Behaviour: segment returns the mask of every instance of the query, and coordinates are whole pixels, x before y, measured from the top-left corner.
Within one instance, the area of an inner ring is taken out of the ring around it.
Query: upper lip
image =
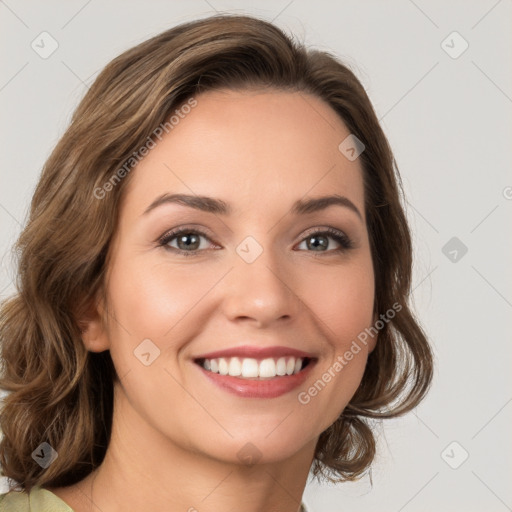
[[[210,359],[235,357],[260,359],[284,357],[289,356],[305,358],[314,358],[313,354],[288,347],[282,346],[276,346],[266,347],[245,345],[207,353],[194,357],[194,359]]]

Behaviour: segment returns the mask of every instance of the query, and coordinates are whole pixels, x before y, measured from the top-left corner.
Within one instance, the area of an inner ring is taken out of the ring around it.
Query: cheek
[[[366,364],[368,353],[368,346],[360,341],[365,330],[372,325],[374,298],[374,276],[370,258],[365,258],[352,265],[347,265],[328,275],[320,270],[314,275],[310,274],[304,283],[306,287],[303,293],[307,303],[319,320],[318,325],[322,330],[329,345],[326,356],[318,370],[318,379],[303,390],[299,398],[300,403],[308,406],[312,414],[322,418],[322,428],[326,428],[334,422],[353,396],[360,384]]]
[[[111,301],[115,305],[116,317],[122,325],[126,325],[127,330],[135,337],[154,337],[161,340],[172,331],[174,339],[186,323],[186,318],[201,299],[214,285],[220,277],[210,270],[201,273],[189,266],[184,265],[179,268],[160,263],[145,262],[141,260],[124,263],[116,267],[110,281],[110,293]]]
[[[374,276],[371,261],[366,257],[345,265],[340,265],[339,268],[326,270],[319,267],[314,273],[310,272],[303,281],[302,295],[307,305],[321,321],[326,337],[337,352],[346,350],[346,346],[371,324],[373,317],[374,295]]]
[[[201,332],[203,323],[191,320],[201,299],[220,277],[211,271],[200,274],[185,265],[179,269],[164,264],[145,261],[119,255],[109,278],[109,302],[111,309],[108,332],[111,356],[125,392],[133,406],[145,416],[150,423],[161,422],[158,426],[162,431],[171,428],[171,420],[177,407],[184,410],[195,407],[180,383],[183,379],[182,368],[176,364],[180,349]]]
[[[157,356],[147,369],[173,367],[179,372],[178,360],[182,348],[187,346],[189,342],[200,335],[206,322],[206,316],[211,313],[216,304],[208,300],[208,293],[212,291],[226,272],[225,268],[220,269],[211,267],[185,264],[176,265],[137,258],[119,255],[109,278],[109,302],[112,310],[108,317],[109,324],[108,331],[111,355],[119,376],[133,371],[140,372],[142,365],[136,357],[138,352],[147,353],[143,346],[148,346]],[[147,343],[148,338],[154,346]]]
[[[334,295],[333,303],[337,303],[338,309],[332,312],[331,328],[338,336],[333,342],[336,358],[333,364],[340,375],[340,381],[348,388],[350,397],[356,390],[361,380],[365,367],[369,350],[367,344],[361,342],[366,330],[372,325],[374,300],[374,279],[371,266],[362,265],[353,269],[345,278]]]

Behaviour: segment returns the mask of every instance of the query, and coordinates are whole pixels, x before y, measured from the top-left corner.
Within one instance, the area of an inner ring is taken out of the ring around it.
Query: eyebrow
[[[174,194],[164,193],[158,197],[147,207],[143,213],[145,215],[163,204],[178,204],[209,213],[223,215],[231,215],[233,211],[230,205],[220,199],[204,196],[181,194]],[[297,200],[293,205],[290,212],[295,215],[305,215],[324,210],[334,205],[345,207],[356,213],[361,220],[363,220],[362,214],[353,202],[345,196],[334,194],[315,198],[301,199]]]

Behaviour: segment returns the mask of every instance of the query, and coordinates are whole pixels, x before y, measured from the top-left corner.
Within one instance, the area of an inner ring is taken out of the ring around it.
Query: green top
[[[34,486],[28,495],[26,492],[12,491],[4,494],[0,494],[0,510],[3,512],[74,512],[69,506],[55,494],[38,486]],[[301,507],[301,512],[308,512],[303,503]]]
[[[28,495],[27,492],[13,491],[0,495],[0,510],[3,512],[74,512],[69,506],[55,494],[38,486],[34,486]]]

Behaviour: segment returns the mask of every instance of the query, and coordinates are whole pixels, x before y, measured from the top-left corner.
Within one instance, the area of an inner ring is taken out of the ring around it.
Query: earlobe
[[[86,312],[82,314],[78,324],[82,340],[87,350],[93,352],[102,352],[109,349],[110,345],[102,314],[103,308],[101,304],[96,304],[93,302],[89,307]]]
[[[88,351],[95,352],[102,352],[110,348],[108,338],[105,331],[102,326],[100,329],[96,322],[91,322],[86,328],[81,330],[81,337],[85,347]]]

